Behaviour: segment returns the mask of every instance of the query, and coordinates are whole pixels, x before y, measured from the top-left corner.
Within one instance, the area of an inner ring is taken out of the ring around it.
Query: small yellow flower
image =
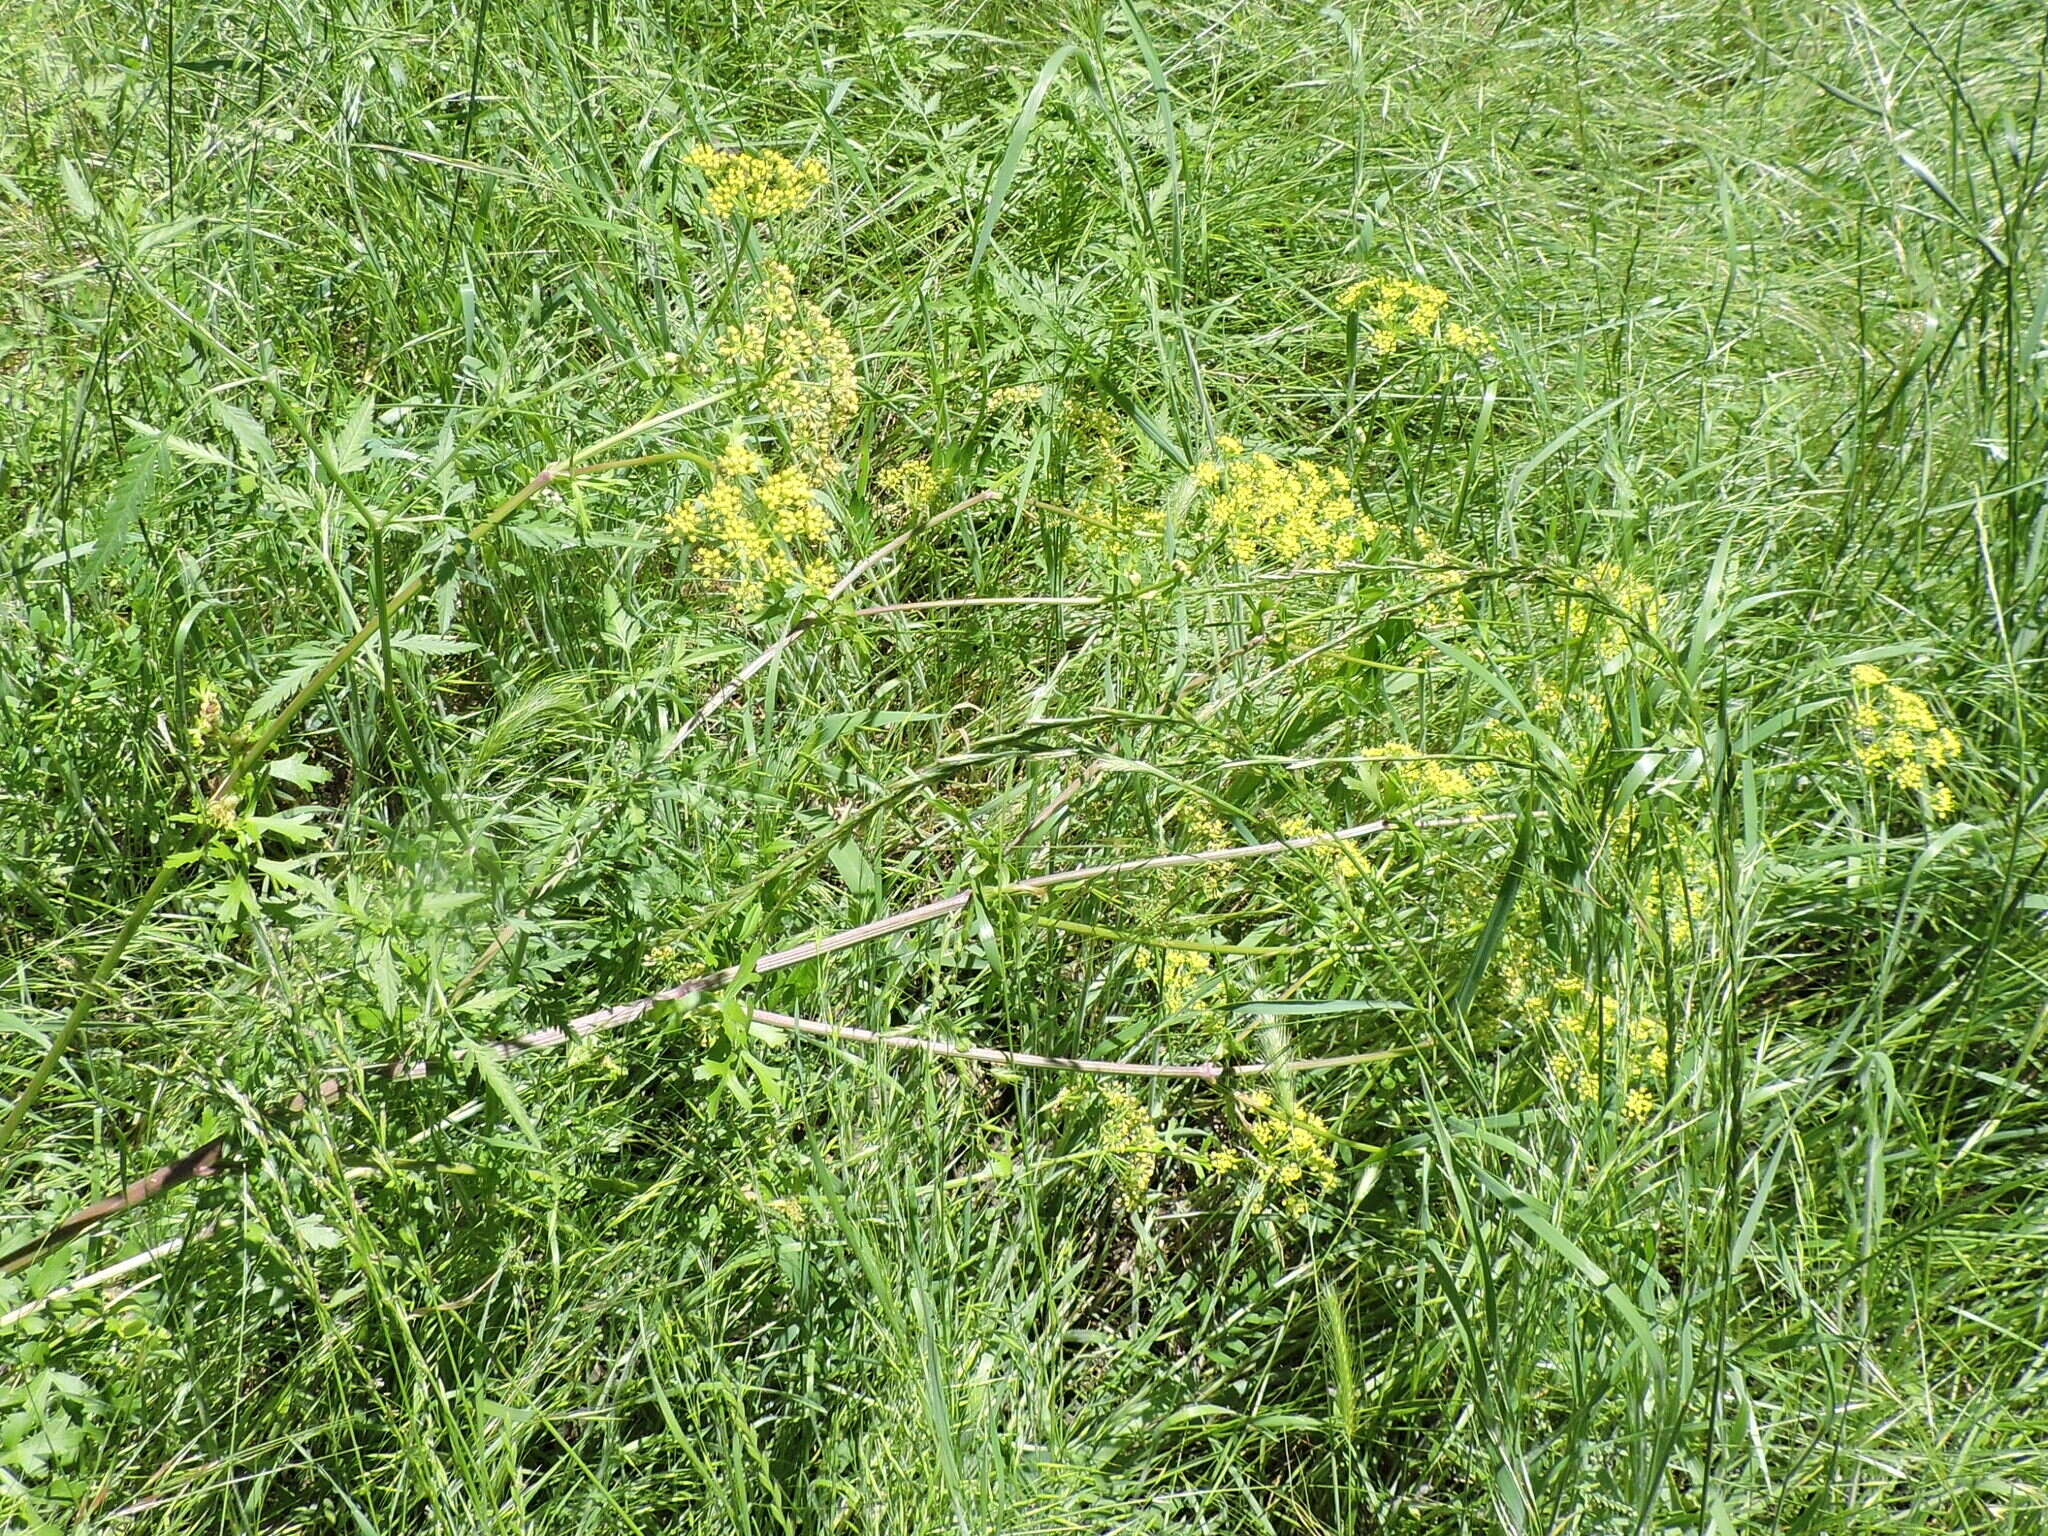
[[[204,752],[222,737],[225,716],[222,702],[218,693],[209,683],[199,688],[195,722],[189,730],[189,742],[194,752]]]
[[[1660,595],[1656,587],[1611,561],[1597,562],[1582,579],[1586,591],[1602,600],[1596,603],[1590,597],[1574,594],[1560,605],[1566,636],[1575,643],[1589,641],[1602,663],[1616,663],[1630,655],[1636,642],[1632,627],[1654,628],[1660,611]]]
[[[836,443],[858,413],[860,394],[855,353],[820,305],[798,297],[795,275],[781,262],[769,262],[742,318],[719,336],[715,350],[742,375],[741,384],[763,408],[780,418],[793,456],[807,470],[820,475],[837,472]]]
[[[917,458],[908,460],[881,472],[877,478],[883,491],[900,503],[906,511],[921,512],[929,507],[938,489],[938,477],[929,459]]]
[[[1167,1146],[1159,1134],[1148,1107],[1131,1091],[1117,1085],[1099,1089],[1105,1112],[1098,1134],[1100,1147],[1115,1163],[1118,1191],[1127,1206],[1135,1205],[1151,1188],[1160,1154]]]
[[[991,392],[986,403],[991,414],[998,413],[1018,406],[1037,405],[1043,401],[1046,387],[1036,384],[1003,386]]]
[[[1470,776],[1460,768],[1427,756],[1408,744],[1397,741],[1366,750],[1360,755],[1369,760],[1388,761],[1390,774],[1409,799],[1427,802],[1468,802],[1476,798],[1477,790]]]
[[[1851,668],[1851,679],[1858,687],[1873,688],[1886,684],[1889,680],[1888,676],[1881,668],[1869,663],[1860,663]]]
[[[1195,1005],[1207,990],[1213,973],[1213,959],[1207,952],[1170,949],[1164,953],[1160,990],[1161,1006],[1168,1015],[1180,1013]]]
[[[1330,1148],[1332,1136],[1326,1121],[1298,1105],[1277,1107],[1271,1094],[1262,1090],[1237,1096],[1249,1145],[1249,1170],[1262,1186],[1279,1193],[1279,1206],[1288,1216],[1299,1219],[1311,1210],[1313,1195],[1328,1190],[1336,1181],[1336,1163]],[[1211,1154],[1211,1167],[1217,1171],[1234,1170],[1241,1164],[1237,1154],[1220,1151]]]

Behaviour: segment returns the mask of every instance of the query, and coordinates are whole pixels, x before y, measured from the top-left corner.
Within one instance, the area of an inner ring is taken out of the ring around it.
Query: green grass
[[[22,0],[0,25],[0,1248],[217,1137],[220,1166],[0,1280],[0,1523],[21,1530],[343,1532],[2005,1532],[2048,1528],[2048,895],[2039,665],[2048,628],[2041,13],[2019,0],[1153,5],[338,4]],[[824,479],[839,570],[902,536],[844,599],[739,603],[667,529],[735,428],[780,461],[816,442],[764,409],[712,343],[755,299],[777,258],[855,353],[861,395]],[[1220,437],[1347,473],[1374,540],[1337,562],[1229,544],[1201,480]],[[1878,665],[1957,735],[1950,813],[1859,757],[1857,664]],[[703,142],[820,157],[832,179],[809,209],[751,228],[707,216],[686,153]],[[1273,1064],[1254,1085],[996,1067],[762,1027],[751,1008],[968,1046],[1139,1063]],[[1491,347],[1374,349],[1339,295],[1375,273],[1426,280]],[[1004,891],[1033,875],[1389,819],[1360,842]],[[557,1048],[474,1051],[732,964],[738,982]],[[962,912],[756,975],[761,956],[965,890]],[[549,465],[647,459],[557,478],[471,536]],[[907,508],[885,472],[925,459],[934,497]],[[1368,1065],[1296,1074],[1290,1059],[1386,1052]]]

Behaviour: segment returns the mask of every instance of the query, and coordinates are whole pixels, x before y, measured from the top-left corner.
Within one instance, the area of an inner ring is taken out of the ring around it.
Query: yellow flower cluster
[[[1124,419],[1111,410],[1097,404],[1066,398],[1059,403],[1056,420],[1066,435],[1066,451],[1069,476],[1079,476],[1087,486],[1083,503],[1112,501],[1128,470]]]
[[[1613,562],[1599,562],[1581,578],[1581,587],[1601,600],[1597,603],[1587,596],[1567,597],[1559,608],[1565,634],[1572,643],[1591,642],[1595,656],[1604,664],[1616,663],[1630,655],[1635,640],[1630,626],[1617,619],[1617,612],[1645,628],[1656,624],[1660,597],[1655,587]]]
[[[995,414],[1020,406],[1036,405],[1042,403],[1045,393],[1045,386],[1036,384],[1002,386],[988,394],[987,409],[990,414]]]
[[[1197,483],[1213,492],[1206,507],[1206,521],[1232,559],[1245,563],[1279,562],[1291,566],[1306,562],[1356,560],[1382,531],[1377,523],[1358,512],[1344,472],[1306,462],[1282,463],[1267,453],[1246,453],[1236,438],[1218,437],[1219,459],[1200,462],[1194,471]]]
[[[1703,840],[1686,842],[1675,860],[1658,860],[1648,873],[1640,911],[1652,945],[1660,947],[1666,940],[1674,952],[1690,948],[1699,936],[1697,924],[1711,914],[1719,900],[1721,869],[1710,848]]]
[[[1270,1203],[1276,1199],[1287,1215],[1297,1219],[1307,1214],[1314,1196],[1327,1191],[1337,1180],[1329,1127],[1322,1118],[1296,1104],[1279,1104],[1269,1091],[1258,1090],[1237,1095],[1249,1147],[1249,1170]],[[1210,1156],[1211,1170],[1226,1175],[1240,1167],[1240,1157],[1226,1148]]]
[[[914,458],[881,471],[877,477],[880,488],[906,512],[917,513],[929,508],[938,490],[938,477],[930,461],[924,458]]]
[[[808,205],[827,182],[826,166],[814,157],[794,163],[781,153],[726,150],[702,143],[683,156],[683,163],[699,172],[707,185],[701,207],[711,216],[725,221],[736,216],[752,220],[769,219],[795,213]]]
[[[1174,814],[1186,835],[1186,844],[1178,851],[1197,852],[1224,849],[1235,845],[1238,841],[1205,802],[1191,798],[1181,801]],[[1224,861],[1195,865],[1193,875],[1202,891],[1211,895],[1221,890],[1229,868]]]
[[[1851,717],[1857,734],[1856,758],[1869,774],[1884,777],[1903,790],[1923,794],[1929,815],[1939,820],[1953,813],[1956,803],[1954,791],[1939,775],[1961,757],[1964,741],[1954,729],[1940,722],[1927,698],[1892,681],[1882,669],[1865,662],[1850,669],[1857,696]]]
[[[1443,317],[1449,304],[1449,293],[1433,285],[1390,275],[1375,275],[1350,285],[1338,293],[1338,310],[1358,314],[1363,324],[1367,343],[1376,355],[1389,356],[1408,344],[1433,342],[1459,350],[1475,352],[1486,350],[1493,340],[1486,332]]]
[[[187,733],[192,752],[209,756],[225,736],[225,711],[220,695],[211,684],[202,684],[198,690],[194,722]]]
[[[1160,993],[1162,1009],[1168,1015],[1180,1014],[1195,1007],[1208,990],[1213,976],[1213,958],[1208,952],[1168,948],[1163,954]]]
[[[1125,1206],[1135,1206],[1151,1188],[1160,1155],[1166,1148],[1146,1104],[1127,1088],[1112,1085],[1098,1088],[1104,1111],[1098,1134],[1100,1148],[1114,1160],[1118,1190]]]
[[[761,285],[743,319],[720,335],[716,349],[725,360],[748,376],[762,407],[780,417],[792,455],[800,466],[823,477],[841,470],[836,444],[859,410],[860,393],[854,352],[821,306],[798,295],[794,275],[782,262],[769,262],[764,270]]]
[[[815,486],[794,466],[769,472],[766,461],[738,434],[732,435],[716,462],[717,475],[705,490],[677,508],[670,518],[671,534],[694,547],[693,569],[711,582],[728,585],[741,608],[758,608],[774,593],[799,580],[810,590],[823,591],[838,581],[836,568],[816,551],[830,538],[833,524]]]
[[[1647,1015],[1629,1017],[1605,994],[1587,995],[1584,984],[1576,977],[1559,977],[1554,987],[1558,1044],[1545,1065],[1565,1097],[1585,1103],[1600,1098],[1603,1076],[1598,1064],[1614,1051],[1618,1040],[1626,1043],[1627,1079],[1622,1114],[1631,1123],[1640,1124],[1654,1113],[1659,1099],[1651,1084],[1660,1085],[1670,1065],[1665,1024]]]
[[[1059,413],[1060,423],[1071,431],[1094,438],[1100,447],[1112,450],[1123,433],[1124,422],[1116,413],[1102,406],[1069,398],[1061,402]]]
[[[1388,771],[1409,802],[1470,802],[1476,798],[1478,791],[1472,777],[1461,768],[1421,753],[1406,743],[1395,741],[1363,751],[1360,756],[1371,761],[1386,761],[1391,765]]]
[[[1205,803],[1191,798],[1181,801],[1176,813],[1180,825],[1186,830],[1192,845],[1187,851],[1205,851],[1235,846],[1235,840],[1230,831]]]

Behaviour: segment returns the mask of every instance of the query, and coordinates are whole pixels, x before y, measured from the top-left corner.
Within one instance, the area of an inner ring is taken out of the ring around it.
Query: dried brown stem
[[[1221,1063],[1173,1064],[1051,1056],[979,1046],[963,1046],[923,1037],[887,1033],[788,1015],[764,1009],[752,1009],[748,1015],[757,1024],[807,1035],[917,1051],[925,1054],[1007,1068],[1067,1071],[1092,1075],[1207,1081],[1290,1072],[1309,1072],[1349,1067],[1397,1058],[1428,1047],[1428,1040],[1407,1046],[1341,1056],[1235,1064]]]
[[[1234,861],[1359,840],[1395,830],[1433,830],[1514,820],[1515,812],[1426,818],[1411,822],[1380,820],[1328,832],[1228,848],[1148,857],[1056,871],[990,888],[986,895],[1032,897],[1063,886],[1127,874]],[[120,1213],[147,1203],[180,1185],[222,1170],[225,1140],[217,1139],[144,1177],[122,1191],[72,1213],[47,1232],[0,1258],[0,1275],[17,1271]],[[637,999],[581,1015],[564,1023],[483,1046],[504,1061],[635,1022],[663,1004],[693,1005],[738,978],[739,967],[726,967]],[[969,889],[761,957],[753,966],[754,975],[765,975],[935,921],[965,909],[977,894]],[[365,1080],[418,1081],[446,1064],[432,1058],[401,1058],[359,1071]],[[1064,1060],[924,1042],[932,1050],[1010,1065],[1057,1067]],[[323,1104],[337,1101],[357,1072],[340,1070],[325,1077],[311,1095],[298,1095],[287,1108],[301,1114],[316,1097]],[[1134,1067],[1129,1076],[1217,1077],[1249,1069],[1206,1064],[1191,1068]],[[910,1038],[862,1032],[842,1036],[885,1045],[906,1044]],[[1352,1064],[1352,1058],[1325,1058],[1293,1066],[1308,1070]],[[851,1026],[820,1025],[818,1030],[843,1031]],[[1381,1059],[1376,1052],[1357,1061]]]

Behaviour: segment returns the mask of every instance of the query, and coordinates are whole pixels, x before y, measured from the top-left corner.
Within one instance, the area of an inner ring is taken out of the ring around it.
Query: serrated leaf
[[[143,506],[147,503],[163,460],[164,450],[160,440],[150,439],[132,452],[102,515],[84,570],[88,579],[97,578],[117,549],[125,545]]]
[[[454,655],[465,654],[476,649],[475,644],[452,636],[421,633],[410,633],[393,638],[391,642],[393,649],[413,654],[428,655]]]
[[[494,1048],[471,1040],[466,1047],[467,1057],[474,1062],[490,1091],[500,1102],[533,1150],[541,1151],[540,1135]]]
[[[286,758],[274,760],[265,765],[265,771],[273,778],[293,785],[301,789],[310,789],[330,781],[333,775],[328,769],[309,763],[303,751]]]
[[[232,436],[243,453],[256,462],[267,465],[274,461],[275,453],[266,431],[253,415],[242,408],[217,398],[209,403],[209,411],[216,421]]]
[[[328,454],[336,471],[344,476],[360,471],[369,461],[367,449],[374,424],[374,408],[372,400],[366,397],[358,403],[339,433],[328,439]]]
[[[81,219],[90,222],[97,221],[101,210],[78,166],[67,157],[58,162],[59,176],[67,201],[75,214]]]
[[[123,421],[138,435],[152,439],[170,451],[188,460],[223,468],[234,468],[233,461],[213,448],[159,428],[133,417],[124,416]]]

